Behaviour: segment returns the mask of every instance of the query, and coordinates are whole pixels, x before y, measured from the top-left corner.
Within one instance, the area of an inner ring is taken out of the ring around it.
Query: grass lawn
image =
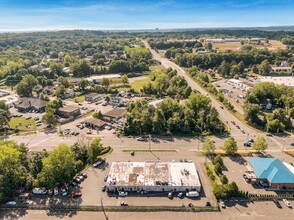
[[[133,88],[136,92],[140,92],[140,90],[144,87],[142,86],[149,84],[147,83],[152,82],[150,78],[145,78],[147,79],[143,79],[135,81],[132,83],[131,84],[131,88]]]
[[[240,42],[228,42],[224,43],[212,43],[213,47],[213,49],[215,49],[219,51],[225,51],[231,49],[237,49],[241,47],[241,46]]]
[[[19,129],[21,131],[35,131],[36,129],[36,124],[34,119],[29,119],[27,120],[23,117],[19,117],[15,118],[15,117],[11,119],[9,123],[10,128],[17,129]]]
[[[285,50],[286,49],[286,45],[285,45],[280,41],[274,40],[270,40],[269,43],[271,46],[273,50],[279,50],[280,49]]]
[[[69,101],[73,101],[77,100],[79,102],[84,102],[85,100],[85,95],[81,95],[79,96],[78,96],[74,98],[66,99]]]

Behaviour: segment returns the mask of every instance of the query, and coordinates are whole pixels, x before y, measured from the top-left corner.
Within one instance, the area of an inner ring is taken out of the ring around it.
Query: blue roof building
[[[277,158],[257,158],[249,157],[251,158],[247,158],[248,163],[255,174],[258,180],[262,181],[266,181],[269,185],[270,188],[285,189],[294,188],[294,167],[291,165],[283,162]]]

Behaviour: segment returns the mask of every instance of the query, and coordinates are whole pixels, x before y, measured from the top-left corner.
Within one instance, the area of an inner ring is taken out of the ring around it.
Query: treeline
[[[263,49],[263,50],[256,49],[250,46],[244,46],[241,51],[235,52],[229,52],[211,53],[207,55],[196,54],[190,53],[176,54],[175,58],[175,62],[179,65],[184,67],[188,67],[197,66],[204,69],[217,68],[221,65],[223,61],[230,63],[234,62],[237,63],[243,62],[246,67],[252,67],[253,65],[260,64],[265,60],[272,64],[276,62],[287,61],[291,64],[294,60],[292,52],[287,50],[283,51],[278,51],[274,52],[267,50]]]
[[[154,49],[164,50],[172,48],[183,48],[188,47],[193,48],[200,43],[196,41],[166,41],[160,40],[162,41],[158,41],[151,39],[148,42],[152,49],[156,48]]]
[[[152,95],[162,96],[167,95],[171,96],[175,95],[179,97],[180,98],[187,98],[191,95],[192,90],[190,86],[188,86],[187,81],[181,76],[177,76],[177,71],[170,68],[165,70],[165,72],[157,72],[152,74],[151,77],[152,82],[148,83],[148,84],[143,86],[141,90],[142,93]]]
[[[212,107],[209,98],[197,92],[193,92],[189,97],[186,103],[182,105],[178,102],[168,98],[158,104],[156,108],[144,100],[136,101],[138,102],[129,103],[128,108],[128,114],[126,118],[126,123],[123,131],[125,135],[161,134],[184,134],[188,135],[203,134],[214,134],[223,132],[225,127],[218,117],[218,113],[214,107]]]
[[[12,141],[0,141],[0,204],[8,200],[15,195],[16,190],[21,189],[31,190],[34,187],[45,187],[48,189],[52,189],[56,187],[62,187],[69,184],[75,175],[83,169],[87,164],[95,162],[98,156],[110,150],[110,148],[104,148],[99,138],[94,140],[91,144],[83,146],[76,144],[69,146],[62,144],[55,148],[52,152],[48,153],[47,151],[29,153],[29,149],[23,144],[18,144]]]
[[[258,84],[252,89],[248,91],[245,102],[244,109],[245,118],[250,124],[257,125],[261,127],[270,132],[281,132],[285,130],[291,130],[293,127],[291,121],[294,117],[294,88],[276,84],[269,82],[263,82]]]
[[[238,37],[236,38],[243,37],[250,38],[255,37],[273,39],[280,40],[285,37],[292,36],[294,36],[294,31],[293,29],[288,31],[274,30],[257,30],[257,27],[255,30],[251,30],[254,28],[250,29],[234,29],[208,29],[196,30],[192,30],[173,32],[163,32],[147,33],[139,34],[140,37],[147,38],[152,38],[163,39],[167,38],[184,39],[188,39],[197,38],[205,36],[209,36],[213,38],[215,38]]]

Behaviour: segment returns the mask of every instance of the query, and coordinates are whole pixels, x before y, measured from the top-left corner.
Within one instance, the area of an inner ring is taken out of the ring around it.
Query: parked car
[[[292,146],[294,146],[294,142],[293,142],[289,144]]]
[[[287,207],[292,208],[291,204],[290,203],[287,199],[283,199],[283,201]]]
[[[254,139],[250,138],[246,140],[249,142],[254,143]]]
[[[184,196],[184,194],[185,193],[182,192],[178,193],[178,197],[181,198],[185,197]]]
[[[58,196],[59,192],[58,193],[58,188],[54,188],[54,196]]]
[[[196,191],[190,191],[186,193],[186,197],[189,197],[187,198],[192,197],[198,197],[199,195],[200,194]]]
[[[94,168],[99,166],[105,163],[105,160],[100,160],[95,163],[93,165]]]
[[[273,135],[269,133],[267,133],[266,136],[272,137]]]
[[[105,177],[104,175],[104,182],[106,182],[108,178],[107,174]]]
[[[147,138],[141,137],[136,138],[137,141],[147,141]]]
[[[246,141],[246,143],[245,141],[243,145],[246,147],[251,147],[251,142]]]
[[[43,195],[47,194],[47,190],[44,188],[34,188],[32,191],[33,194],[38,195]]]
[[[80,192],[76,192],[78,193],[73,193],[72,196],[73,198],[77,198],[82,196],[82,193]]]
[[[219,204],[222,208],[226,208],[226,206],[224,202],[225,201],[220,200],[219,203]]]
[[[82,183],[81,182],[81,181],[77,176],[73,181],[78,184]]]
[[[119,194],[119,196],[124,197],[128,195],[128,192],[120,191]]]
[[[128,206],[128,203],[126,201],[122,201],[121,204],[121,206]]]
[[[62,191],[62,193],[61,193],[63,197],[67,196],[68,194],[67,190],[63,188]]]
[[[87,176],[88,178],[87,173],[82,173],[81,175],[85,178],[87,178]]]
[[[4,204],[6,205],[16,205],[17,204],[16,201],[9,201]]]
[[[101,190],[102,188],[102,190],[104,193],[106,189],[106,185],[102,185]]]
[[[171,199],[173,198],[173,192],[169,192],[168,194],[168,198]]]
[[[273,200],[275,204],[278,208],[282,208],[281,204],[279,203],[278,199],[274,198],[276,199]]]
[[[31,119],[33,117],[31,116],[27,116],[26,119],[27,120]]]

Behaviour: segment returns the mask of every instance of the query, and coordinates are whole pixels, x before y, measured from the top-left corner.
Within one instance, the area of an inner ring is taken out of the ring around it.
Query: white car
[[[283,199],[283,201],[287,207],[291,208],[292,207],[290,203],[287,199]]]
[[[125,192],[121,191],[120,193],[119,191],[119,196],[124,197],[128,195],[128,192]]]
[[[17,204],[16,201],[10,201],[6,202],[6,205],[16,205]]]

